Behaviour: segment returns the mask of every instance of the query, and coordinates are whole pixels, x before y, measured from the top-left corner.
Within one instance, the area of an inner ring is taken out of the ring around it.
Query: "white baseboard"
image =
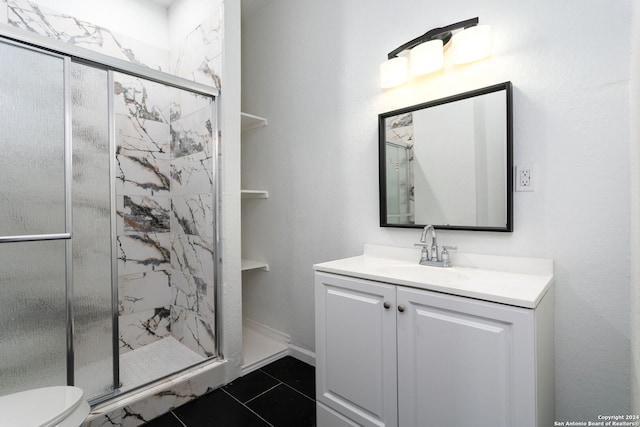
[[[289,343],[288,345],[289,351],[289,355],[310,365],[315,366],[315,361],[316,357],[314,352],[305,348],[299,346],[295,344]]]
[[[245,317],[243,320],[243,326],[252,330],[274,341],[284,344],[287,348],[287,354],[310,365],[315,366],[315,353],[308,349],[297,345],[291,342],[291,337],[287,334],[251,319]],[[243,375],[260,367],[264,366],[279,358],[283,357],[283,353],[279,352],[257,362],[246,364],[243,368]]]
[[[251,329],[269,338],[282,343],[289,344],[291,341],[291,337],[287,334],[283,332],[279,331],[268,326],[248,318],[244,317],[243,320],[243,326]]]

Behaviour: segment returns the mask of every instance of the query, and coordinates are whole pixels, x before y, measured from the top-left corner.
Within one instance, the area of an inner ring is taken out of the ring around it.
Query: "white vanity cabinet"
[[[321,265],[315,265],[316,329],[316,390],[318,427],[351,426],[450,427],[468,426],[487,427],[539,427],[552,425],[554,417],[553,366],[553,292],[545,292],[533,307],[520,307],[374,280],[335,273]]]
[[[394,285],[373,282],[342,276],[320,273],[316,273],[316,397],[317,401],[359,423],[346,425],[381,426],[397,426],[396,300],[396,290]],[[340,424],[322,407],[318,405],[318,426],[332,427]],[[322,418],[329,422],[321,423]]]
[[[397,301],[399,310],[397,314],[398,376],[399,426],[520,426],[536,426],[536,396],[535,311],[527,309],[402,287],[397,287]]]

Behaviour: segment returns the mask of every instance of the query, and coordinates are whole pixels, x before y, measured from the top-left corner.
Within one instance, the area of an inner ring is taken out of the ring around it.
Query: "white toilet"
[[[84,397],[82,389],[70,386],[55,386],[24,391],[0,397],[0,426],[13,427],[79,427],[87,418],[90,408]]]

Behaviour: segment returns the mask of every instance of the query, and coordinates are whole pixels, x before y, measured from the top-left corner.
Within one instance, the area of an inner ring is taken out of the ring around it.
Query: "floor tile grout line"
[[[276,380],[282,383],[287,383],[287,382],[265,371],[260,370],[262,371],[262,372]]]
[[[178,420],[181,425],[182,423],[182,426],[187,427],[185,423],[172,411],[169,412]]]
[[[273,390],[280,385],[284,383],[280,381],[279,382],[279,383],[273,386],[267,390],[257,395],[243,403],[245,405],[246,405],[256,399]]]
[[[263,371],[263,372],[276,380],[281,382],[283,384],[301,394],[311,400],[315,402],[317,400],[314,398],[312,398],[304,393],[298,390],[297,389],[286,382],[268,373]]]
[[[310,400],[314,402],[316,402],[316,398],[312,398],[294,387],[284,382],[281,384],[283,384],[288,387],[305,397]]]
[[[262,417],[262,416],[249,407],[243,403],[238,399],[222,388],[220,388],[223,392],[230,396],[233,399],[239,403],[244,407],[255,415],[266,423],[267,423],[267,425],[271,427],[275,427],[275,426]]]

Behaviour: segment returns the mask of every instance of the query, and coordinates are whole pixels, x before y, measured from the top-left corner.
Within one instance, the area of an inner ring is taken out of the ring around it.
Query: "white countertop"
[[[461,253],[452,253],[451,259],[454,266],[450,268],[419,266],[420,248],[401,248],[366,244],[363,255],[317,264],[312,267],[317,271],[331,273],[423,289],[482,300],[529,308],[535,308],[553,284],[553,261],[548,259],[485,255]]]

